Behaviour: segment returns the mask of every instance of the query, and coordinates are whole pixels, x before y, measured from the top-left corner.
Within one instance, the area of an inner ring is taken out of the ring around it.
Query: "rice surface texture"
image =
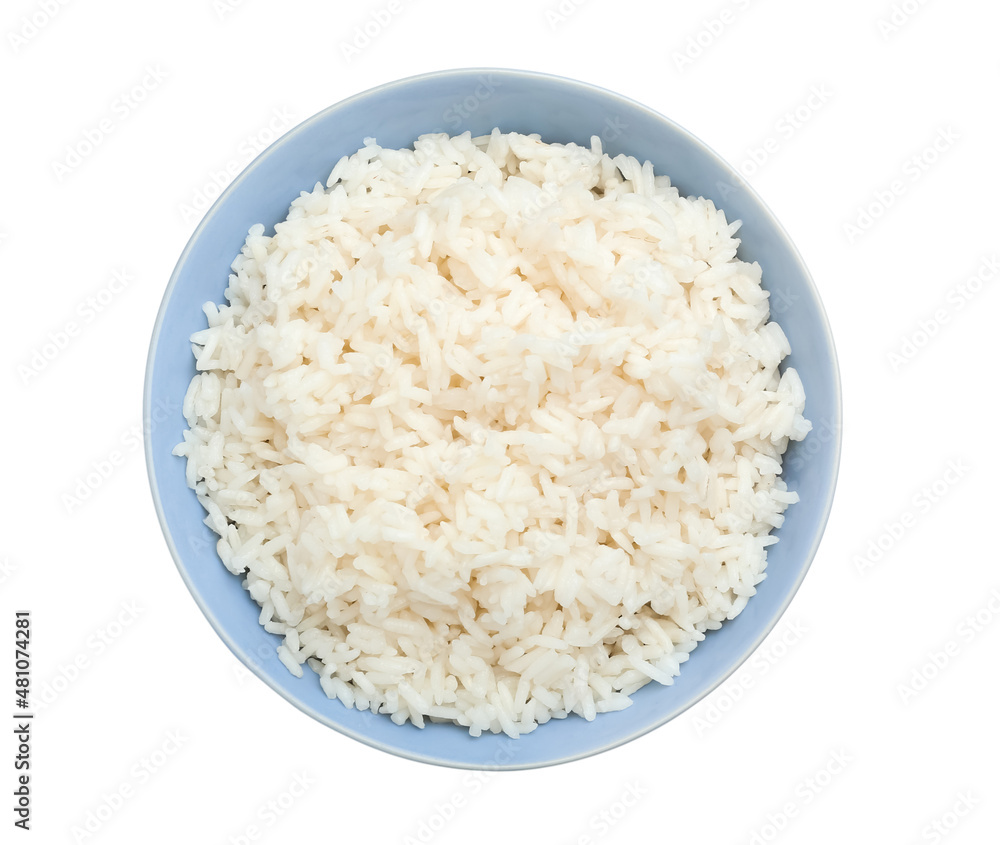
[[[187,459],[187,480],[206,510],[222,561],[260,605],[260,624],[283,638],[278,657],[297,676],[308,664],[329,697],[423,727],[427,719],[517,737],[554,718],[621,710],[646,683],[670,684],[699,640],[741,612],[765,574],[767,550],[795,495],[780,478],[782,454],[808,433],[803,385],[793,368],[778,370],[790,344],[770,315],[759,266],[736,259],[738,225],[706,199],[684,197],[647,162],[605,154],[596,136],[590,148],[495,130],[487,137],[424,135],[408,150],[381,149],[373,139],[335,165],[327,183],[297,197],[272,237],[256,224],[232,265],[225,304],[205,304],[208,327],[191,337],[198,370],[183,403],[189,428],[174,453]]]

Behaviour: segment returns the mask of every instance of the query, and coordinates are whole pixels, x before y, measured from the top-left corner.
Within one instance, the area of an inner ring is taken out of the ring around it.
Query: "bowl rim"
[[[554,74],[521,69],[473,66],[438,70],[388,81],[340,100],[300,122],[253,158],[220,194],[198,222],[176,262],[160,302],[149,343],[143,386],[143,437],[147,475],[157,519],[180,577],[212,628],[237,659],[272,690],[309,717],[358,742],[400,758],[447,768],[478,771],[507,771],[537,769],[581,760],[623,746],[657,729],[698,704],[731,677],[763,643],[791,605],[815,559],[828,524],[839,479],[843,440],[843,402],[840,366],[829,318],[814,280],[799,251],[778,217],[743,176],[698,136],[661,113],[629,97],[595,84]],[[824,348],[830,349],[832,408],[834,419],[827,421],[833,429],[831,476],[826,497],[818,511],[812,542],[800,565],[798,575],[757,637],[745,644],[740,654],[729,662],[727,669],[697,696],[665,710],[652,722],[598,746],[537,762],[485,764],[431,756],[377,740],[367,734],[337,722],[278,686],[229,634],[191,578],[169,528],[159,490],[148,421],[153,419],[153,371],[164,319],[173,294],[195,244],[209,224],[262,159],[278,154],[282,147],[334,113],[364,99],[424,82],[484,74],[501,74],[508,79],[543,80],[587,92],[598,93],[646,113],[651,118],[687,138],[698,149],[698,153],[731,173],[743,191],[762,209],[790,258],[794,261],[816,305]]]

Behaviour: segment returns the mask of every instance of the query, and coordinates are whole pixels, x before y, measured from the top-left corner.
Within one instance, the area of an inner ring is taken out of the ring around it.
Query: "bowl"
[[[413,760],[462,768],[495,770],[532,768],[579,759],[627,743],[672,720],[717,687],[755,651],[789,605],[816,553],[832,505],[841,447],[841,396],[835,348],[820,298],[803,261],[774,215],[731,166],[683,128],[643,105],[593,85],[539,73],[496,69],[464,69],[427,74],[385,84],[340,102],[301,123],[258,156],[220,196],[191,236],[166,289],[151,338],[144,393],[146,459],[153,499],[170,552],[193,597],[220,637],[244,664],[281,696],[318,721],[367,745]],[[315,674],[307,669],[301,679],[290,674],[274,653],[280,639],[258,625],[259,607],[220,561],[201,506],[185,482],[185,460],[170,454],[186,426],[180,405],[195,370],[188,336],[205,327],[202,303],[222,300],[231,264],[252,225],[263,222],[271,234],[298,193],[326,180],[337,159],[360,148],[366,136],[374,136],[383,147],[409,147],[419,135],[430,132],[487,134],[497,125],[504,131],[540,134],[544,141],[589,144],[592,134],[601,136],[605,151],[651,160],[657,173],[668,174],[682,194],[709,197],[732,219],[742,219],[740,259],[760,262],[775,314],[790,341],[792,353],[784,362],[799,372],[807,395],[806,414],[815,429],[785,454],[784,478],[802,500],[790,508],[769,554],[767,576],[741,615],[706,636],[670,687],[650,683],[634,694],[632,707],[587,721],[575,716],[550,722],[515,740],[501,734],[472,738],[465,729],[452,724],[396,725],[388,716],[356,711],[326,697]]]

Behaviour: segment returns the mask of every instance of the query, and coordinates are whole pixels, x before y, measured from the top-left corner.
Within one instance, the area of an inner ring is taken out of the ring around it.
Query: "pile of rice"
[[[764,576],[770,533],[796,498],[779,477],[785,447],[808,434],[802,383],[793,369],[778,370],[790,346],[769,312],[759,266],[737,260],[737,228],[710,200],[685,198],[647,163],[604,154],[596,136],[590,149],[496,130],[487,137],[424,135],[408,150],[381,149],[373,140],[335,165],[327,184],[300,195],[272,237],[254,225],[233,265],[225,305],[206,304],[208,328],[192,336],[198,371],[183,403],[189,429],[174,454],[187,457],[187,479],[205,508],[223,561],[261,606],[260,624],[285,638],[277,653],[294,675],[308,663],[331,698],[421,726],[429,719],[517,737],[552,719],[621,710],[649,680],[669,685],[704,634],[740,613]]]

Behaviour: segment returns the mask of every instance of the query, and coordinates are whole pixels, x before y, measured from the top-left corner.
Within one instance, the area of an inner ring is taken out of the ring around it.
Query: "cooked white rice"
[[[485,137],[425,135],[409,150],[381,149],[374,141],[337,163],[328,181],[296,199],[272,238],[254,225],[232,267],[225,305],[205,305],[209,328],[192,336],[198,371],[185,398],[187,479],[205,508],[223,561],[261,606],[260,624],[284,637],[278,656],[296,676],[308,662],[329,697],[421,726],[430,718],[517,737],[554,718],[619,710],[649,680],[668,685],[704,634],[740,613],[764,576],[769,533],[797,497],[778,477],[788,441],[806,436],[803,387],[794,369],[778,369],[790,346],[769,312],[759,266],[737,260],[737,228],[710,200],[685,198],[647,163],[604,154],[596,136],[590,149],[496,131]]]

